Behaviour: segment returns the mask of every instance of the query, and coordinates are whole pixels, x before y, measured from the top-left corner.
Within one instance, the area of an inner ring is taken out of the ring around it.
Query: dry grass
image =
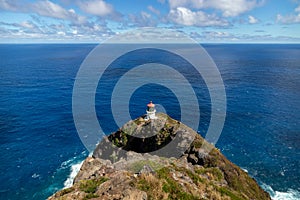
[[[137,184],[137,187],[142,190],[146,192],[147,192],[149,199],[154,200],[158,200],[165,199],[167,198],[167,194],[163,192],[162,187],[162,183],[158,178],[151,174],[143,174],[139,177],[140,179]]]

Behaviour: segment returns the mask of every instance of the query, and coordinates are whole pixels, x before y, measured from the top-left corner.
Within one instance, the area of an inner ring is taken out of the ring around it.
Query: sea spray
[[[274,191],[272,187],[264,183],[262,183],[260,184],[263,189],[269,193],[272,199],[273,200],[299,200],[300,198],[300,192],[296,190],[290,189],[289,188],[286,192]]]

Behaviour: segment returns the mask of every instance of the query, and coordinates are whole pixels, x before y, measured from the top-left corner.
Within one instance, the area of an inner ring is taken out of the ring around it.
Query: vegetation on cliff
[[[251,199],[255,199],[259,200],[270,199],[269,195],[259,187],[255,180],[237,166],[229,161],[221,154],[219,150],[213,147],[208,143],[198,134],[188,127],[164,114],[159,114],[156,120],[145,121],[142,117],[127,123],[117,131],[101,141],[95,150],[92,157],[88,157],[84,162],[78,174],[75,179],[72,187],[59,191],[48,199],[119,199],[136,200],[155,199],[159,200],[164,199],[180,199],[184,200],[203,199],[230,199],[234,200]],[[168,152],[162,155],[158,150],[169,145],[179,134],[182,141],[174,150],[182,153],[178,157],[170,157]],[[154,132],[158,134],[151,135]]]

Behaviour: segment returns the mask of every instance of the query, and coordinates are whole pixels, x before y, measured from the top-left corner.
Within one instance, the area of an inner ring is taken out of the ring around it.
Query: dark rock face
[[[225,158],[219,151],[208,143],[198,134],[188,127],[164,114],[159,114],[157,120],[145,121],[141,118],[128,122],[116,132],[101,141],[94,151],[93,156],[86,159],[75,179],[72,187],[58,192],[48,199],[125,199],[129,200],[164,199],[253,199],[261,200],[270,199],[269,195],[259,187],[255,180],[253,179],[245,172]]]
[[[133,151],[139,153],[147,153],[154,155],[165,157],[173,157],[178,158],[181,156],[194,140],[195,135],[194,131],[185,125],[177,121],[162,113],[157,114],[157,119],[146,121],[141,117],[135,120],[130,121],[117,131],[101,141],[97,146],[93,153],[94,158],[109,159],[113,162],[124,157],[127,151]]]

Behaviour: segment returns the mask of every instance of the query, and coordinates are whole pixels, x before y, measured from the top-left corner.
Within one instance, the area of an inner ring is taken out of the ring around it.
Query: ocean
[[[95,48],[96,44],[0,44],[0,185],[0,199],[45,199],[55,192],[71,184],[73,178],[79,169],[80,164],[89,153],[85,148],[79,137],[74,124],[72,112],[72,94],[74,81],[81,64],[87,55]],[[221,136],[216,145],[227,158],[248,172],[264,189],[270,193],[273,199],[300,199],[300,150],[300,88],[300,45],[296,44],[205,44],[202,45],[214,60],[221,74],[225,86],[227,98],[227,108],[226,119]],[[137,90],[130,100],[130,111],[133,118],[145,113],[146,99],[149,95],[149,88],[146,86]],[[168,114],[175,118],[179,117],[176,111],[178,102],[173,98],[172,93],[165,88],[157,88],[161,93],[152,94],[151,98],[157,97],[157,101],[164,105]],[[102,90],[96,94],[96,109],[109,110],[109,106],[101,103]],[[204,135],[209,122],[204,118],[198,132]],[[203,101],[201,105],[205,116],[210,109],[210,102]],[[109,120],[103,115],[101,119],[103,124],[109,124]],[[114,126],[107,126],[107,131],[113,131]],[[204,92],[198,87],[198,93]],[[113,79],[115,74],[109,74]],[[158,87],[156,84],[150,87]]]

